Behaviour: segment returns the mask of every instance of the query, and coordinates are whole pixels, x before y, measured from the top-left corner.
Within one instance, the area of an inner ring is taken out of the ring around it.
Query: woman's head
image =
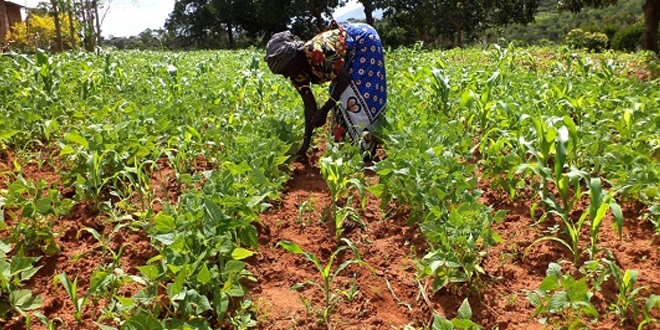
[[[276,74],[282,74],[286,76],[291,70],[290,65],[295,59],[299,49],[304,45],[289,31],[285,31],[274,34],[269,41],[266,47],[266,54],[265,59],[271,71]]]

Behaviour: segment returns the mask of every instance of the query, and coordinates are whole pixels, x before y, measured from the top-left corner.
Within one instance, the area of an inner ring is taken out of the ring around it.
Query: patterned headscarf
[[[292,33],[288,31],[284,31],[274,34],[271,38],[266,47],[267,52],[266,53],[265,59],[271,71],[276,74],[281,74],[286,66],[293,60],[298,49],[303,46],[302,42],[298,41]]]

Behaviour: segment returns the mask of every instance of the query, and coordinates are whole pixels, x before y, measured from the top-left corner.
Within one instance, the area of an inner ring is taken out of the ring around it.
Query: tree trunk
[[[64,47],[63,46],[63,42],[61,25],[59,13],[59,9],[58,5],[57,0],[51,0],[52,10],[52,14],[53,14],[56,32],[57,50],[59,51],[63,51]]]
[[[325,30],[325,26],[321,11],[313,10],[312,11],[312,17],[314,17],[316,22],[315,21],[317,29],[318,27],[318,32],[321,32]]]
[[[231,23],[227,23],[226,26],[228,38],[229,46],[231,49],[235,48],[235,42],[233,34],[233,27]]]
[[[96,27],[96,45],[100,45],[101,43],[101,19],[99,15],[98,6],[98,1],[96,0],[92,0],[92,5],[94,10]]]
[[[74,3],[73,4],[71,0],[67,3],[68,21],[69,19],[70,46],[72,49],[76,49],[75,31],[73,17],[74,13],[73,9]]]
[[[87,20],[86,21],[87,26],[85,36],[86,34],[86,50],[91,51],[94,49],[96,40],[95,33],[94,16],[92,10],[92,2],[89,0],[85,0],[85,6],[84,10],[86,13],[85,15]]]
[[[371,0],[362,0],[361,3],[363,4],[366,21],[367,24],[373,26],[374,24],[373,12],[374,10],[373,1]]]
[[[645,20],[644,18],[645,25],[643,39],[643,49],[650,50],[659,53],[658,36],[658,29],[660,21],[660,0],[646,0],[646,2],[643,6],[644,14]]]
[[[6,5],[4,1],[5,0],[0,0],[0,41],[4,41],[4,40],[8,39],[10,30],[9,22],[7,12]]]
[[[457,30],[457,45],[460,49],[462,47],[463,37],[463,30],[460,26]]]

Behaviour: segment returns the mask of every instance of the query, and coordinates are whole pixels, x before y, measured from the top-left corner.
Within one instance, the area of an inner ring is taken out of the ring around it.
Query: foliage
[[[27,19],[14,25],[11,32],[9,40],[13,48],[29,52],[34,52],[37,48],[46,49],[56,49],[56,32],[54,18],[50,15],[41,15],[34,13],[27,16]],[[62,30],[62,37],[67,40],[71,40],[69,29]],[[60,20],[68,21],[68,15],[64,14],[60,15]],[[81,38],[77,35],[72,36],[77,43]],[[79,28],[80,24],[77,20],[74,22],[75,28]]]
[[[0,211],[7,211],[11,218],[18,220],[17,224],[12,227],[7,237],[1,240],[6,243],[13,244],[17,255],[22,256],[28,255],[31,251],[37,248],[46,253],[51,255],[60,253],[60,248],[57,243],[52,229],[56,219],[68,213],[73,204],[72,200],[62,197],[57,187],[49,186],[46,181],[40,180],[36,182],[20,175],[9,186],[6,192],[1,194],[5,196],[0,202]],[[0,218],[0,228],[8,226]],[[20,213],[15,212],[20,209]]]
[[[642,25],[633,25],[625,27],[618,30],[611,40],[611,48],[617,50],[632,52],[640,48],[642,36],[643,36],[644,28]]]
[[[428,252],[420,262],[422,269],[419,275],[433,277],[433,290],[437,291],[452,283],[466,283],[470,284],[486,273],[481,266],[482,260],[486,257],[488,248],[502,241],[501,237],[490,227],[496,222],[502,221],[506,212],[500,211],[493,215],[491,210],[486,206],[475,203],[465,203],[452,210],[446,221],[431,223],[425,223],[421,225],[422,230],[432,245]]]
[[[43,302],[41,297],[33,295],[31,290],[22,288],[28,280],[34,276],[41,267],[41,266],[36,267],[32,265],[40,259],[40,257],[29,257],[15,256],[9,259],[7,255],[11,250],[10,246],[0,242],[0,321],[5,321],[11,316],[10,312],[16,312],[26,316],[26,312],[40,308]]]
[[[436,314],[435,313],[433,317],[432,330],[460,330],[458,329],[467,330],[478,330],[483,328],[471,320],[472,316],[472,311],[469,303],[467,298],[463,300],[463,301],[457,312],[457,317],[451,320],[449,320],[442,316]]]
[[[590,302],[593,295],[589,288],[585,279],[576,280],[570,273],[562,274],[561,266],[555,263],[550,263],[546,272],[546,277],[535,291],[528,293],[527,297],[531,304],[536,308],[534,316],[543,316],[542,323],[551,324],[565,324],[574,329],[586,326],[582,319],[583,316],[594,318],[598,318],[599,315],[595,306]],[[555,320],[557,316],[562,320]]]
[[[614,261],[608,260],[606,262],[613,277],[619,291],[617,295],[617,299],[615,303],[611,304],[610,307],[622,322],[628,319],[635,321],[639,314],[638,298],[637,296],[645,287],[639,287],[635,288],[638,276],[638,271],[634,270],[625,270],[625,274]]]
[[[492,26],[506,25],[512,23],[518,23],[525,24],[531,22],[537,9],[538,1],[521,0],[502,2],[476,1],[464,2],[433,0],[424,0],[408,1],[392,0],[387,2],[384,16],[391,19],[394,24],[414,32],[418,40],[429,43],[437,39],[444,39],[447,45],[456,46],[462,46],[464,39],[471,38]]]
[[[19,221],[25,228],[12,245],[11,265],[19,255],[21,237],[48,231],[61,218],[74,221],[67,213],[75,203],[76,215],[95,217],[106,230],[83,229],[79,232],[96,245],[91,251],[82,251],[75,259],[93,252],[107,258],[88,278],[78,275],[76,303],[87,293],[81,283],[102,283],[81,306],[103,301],[97,324],[121,324],[126,329],[155,328],[238,328],[254,324],[254,306],[249,302],[248,283],[258,279],[247,264],[255,261],[260,213],[276,205],[290,175],[289,161],[302,136],[301,101],[287,80],[269,73],[260,50],[175,52],[98,50],[94,52],[3,54],[0,58],[0,156],[3,160],[0,185],[1,219],[13,229]],[[504,216],[481,204],[487,202],[499,210],[500,197],[513,204],[535,198],[534,218],[553,215],[559,223],[582,224],[582,235],[575,251],[598,255],[602,247],[598,231],[616,212],[616,203],[643,203],[648,213],[640,219],[658,222],[660,211],[660,174],[657,100],[660,96],[656,82],[643,80],[647,55],[609,52],[595,53],[563,47],[520,47],[504,44],[433,52],[420,47],[388,51],[388,124],[384,127],[383,152],[388,156],[371,167],[378,179],[362,180],[363,160],[329,146],[326,164],[309,165],[342,174],[328,177],[339,206],[351,196],[351,178],[359,178],[367,191],[381,199],[384,218],[395,227],[405,220],[421,228],[428,248],[418,269],[440,286],[455,279],[481,284],[483,258],[498,239],[491,226]],[[142,232],[153,257],[136,266],[138,272],[121,272],[126,255],[111,228],[124,233]],[[589,305],[574,305],[543,314],[562,326]],[[585,266],[587,291],[597,289],[604,267],[586,261]],[[639,311],[651,322],[657,311],[657,302],[636,294]],[[572,280],[562,273],[558,286],[583,288],[574,267]],[[57,173],[43,184],[30,176],[40,169]],[[34,241],[30,253],[39,257],[50,239]],[[568,290],[559,287],[542,297],[561,299]],[[547,234],[574,246],[564,231]],[[504,191],[480,192],[487,183]],[[11,280],[12,290],[26,288]],[[71,286],[77,274],[69,273]]]
[[[607,48],[608,42],[607,35],[599,32],[586,32],[581,29],[572,29],[567,35],[565,39],[566,44],[567,44],[572,48],[578,49],[583,48],[598,52],[603,50]]]

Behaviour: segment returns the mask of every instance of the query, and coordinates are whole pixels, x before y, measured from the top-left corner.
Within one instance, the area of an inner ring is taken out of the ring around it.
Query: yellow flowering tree
[[[34,51],[38,48],[44,49],[57,50],[55,21],[53,17],[49,15],[43,15],[31,13],[26,20],[13,26],[9,39],[10,44],[10,48],[18,49],[30,52]],[[65,48],[72,48],[70,30],[68,29],[62,29],[62,38],[65,42]],[[80,41],[80,37],[75,31],[80,31],[80,22],[74,21],[74,34],[73,39],[77,45]],[[67,14],[60,14],[60,20],[64,22],[70,21]]]

